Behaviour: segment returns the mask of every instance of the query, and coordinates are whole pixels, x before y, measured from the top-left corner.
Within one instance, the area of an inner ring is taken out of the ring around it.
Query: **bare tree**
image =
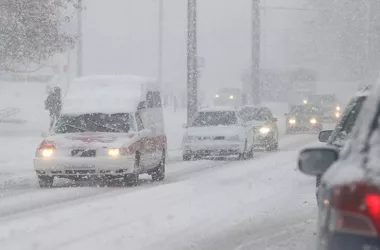
[[[75,38],[61,31],[61,25],[65,20],[62,14],[69,5],[77,7],[77,0],[0,0],[0,71],[21,72],[25,72],[38,70],[38,68],[30,69],[28,65],[39,65],[41,61],[47,59],[56,53],[64,51],[75,44]]]

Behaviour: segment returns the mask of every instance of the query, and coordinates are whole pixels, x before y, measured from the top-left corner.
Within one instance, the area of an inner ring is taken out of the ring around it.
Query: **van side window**
[[[154,102],[153,93],[152,91],[148,91],[146,96],[147,108],[153,108],[154,106]]]
[[[140,114],[140,112],[136,112],[135,115],[136,122],[137,126],[137,130],[140,131],[144,129],[144,127]]]
[[[154,107],[162,107],[161,96],[159,91],[154,91],[153,93]]]

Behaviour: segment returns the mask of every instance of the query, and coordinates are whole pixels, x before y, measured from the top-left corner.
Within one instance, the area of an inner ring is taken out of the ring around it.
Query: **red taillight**
[[[379,235],[380,229],[380,193],[377,187],[375,186],[364,183],[354,183],[340,186],[334,188],[333,191],[330,203],[332,208],[332,230],[357,234],[362,234],[370,236],[375,236]]]

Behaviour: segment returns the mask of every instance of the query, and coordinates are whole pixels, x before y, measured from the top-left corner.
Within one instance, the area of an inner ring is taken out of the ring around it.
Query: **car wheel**
[[[54,177],[46,176],[38,176],[39,186],[42,188],[51,188],[53,185],[54,181]]]
[[[246,160],[248,158],[248,154],[247,149],[248,151],[247,146],[247,139],[245,142],[244,150],[241,154],[240,152],[238,159],[241,160]]]
[[[139,152],[136,152],[135,156],[134,171],[133,173],[126,174],[124,177],[124,184],[127,186],[137,186],[139,181],[139,174],[135,172],[138,167],[139,169],[140,160],[140,156]]]
[[[163,151],[162,157],[160,162],[158,166],[156,168],[151,174],[152,180],[155,181],[161,181],[165,179],[165,151]]]
[[[191,161],[192,159],[192,155],[190,154],[183,154],[183,161]]]

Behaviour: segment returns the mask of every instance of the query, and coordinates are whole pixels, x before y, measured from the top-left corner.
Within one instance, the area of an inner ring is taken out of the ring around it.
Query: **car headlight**
[[[40,155],[45,158],[49,158],[53,156],[54,152],[54,148],[50,147],[52,148],[42,148],[40,152]]]
[[[108,149],[108,156],[113,157],[119,157],[120,155],[120,150],[119,148],[116,148],[112,149]]]
[[[265,127],[260,128],[259,130],[261,134],[265,134],[269,133],[270,129],[271,128]]]
[[[296,120],[294,119],[289,119],[288,123],[289,121],[289,124],[296,124]]]
[[[341,110],[340,106],[337,106],[336,109],[336,111],[340,111]]]
[[[340,118],[340,112],[336,112],[335,115],[336,118]]]
[[[313,119],[310,119],[310,123],[313,124],[317,123],[317,120],[315,118],[311,118]]]
[[[216,93],[215,98],[219,98],[220,97],[218,93],[217,95]]]
[[[232,100],[235,98],[232,94],[229,98]]]
[[[240,139],[238,135],[233,136],[228,137],[226,138],[230,141],[239,141]]]

